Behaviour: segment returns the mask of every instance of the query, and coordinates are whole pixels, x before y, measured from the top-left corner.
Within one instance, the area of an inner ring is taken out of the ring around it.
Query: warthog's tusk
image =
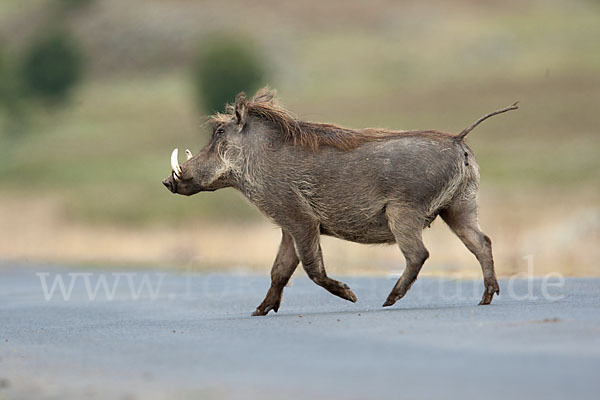
[[[174,173],[174,178],[177,180],[181,178],[182,172],[181,168],[178,162],[178,150],[179,149],[175,148],[172,153],[171,158],[171,164],[172,170]]]
[[[188,149],[186,149],[185,152],[186,156],[186,160],[188,160],[192,158],[193,156],[192,152]]]

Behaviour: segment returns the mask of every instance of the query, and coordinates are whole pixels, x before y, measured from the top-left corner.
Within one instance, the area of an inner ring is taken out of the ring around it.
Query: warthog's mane
[[[274,125],[286,141],[292,143],[296,146],[306,147],[316,151],[321,146],[327,146],[343,150],[355,149],[366,142],[379,141],[406,136],[426,136],[436,139],[455,137],[447,133],[431,130],[415,130],[401,131],[371,128],[361,129],[349,129],[333,124],[304,121],[297,119],[295,115],[281,105],[275,97],[275,91],[266,87],[259,90],[251,100],[245,103],[249,115]],[[235,107],[231,105],[226,105],[226,113],[217,113],[209,118],[209,123],[218,124],[230,122],[235,118]]]

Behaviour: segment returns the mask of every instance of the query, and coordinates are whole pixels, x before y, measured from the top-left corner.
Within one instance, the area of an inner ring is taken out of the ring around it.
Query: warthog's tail
[[[482,122],[487,119],[493,116],[512,110],[518,109],[518,101],[511,105],[502,109],[489,113],[483,116],[476,121],[456,136],[455,137],[455,141],[462,141],[466,135]]]

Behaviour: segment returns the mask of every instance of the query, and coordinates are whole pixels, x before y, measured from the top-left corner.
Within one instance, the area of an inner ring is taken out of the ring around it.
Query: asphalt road
[[[158,275],[164,271],[139,270],[113,275],[117,271],[81,269],[78,276],[54,267],[0,263],[0,398],[113,398],[132,399],[185,398],[247,399],[286,398],[361,399],[365,398],[458,399],[564,398],[597,399],[600,392],[600,279],[567,279],[562,286],[555,278],[545,283],[541,279],[500,282],[503,293],[491,306],[478,306],[482,282],[420,278],[405,298],[388,310],[380,307],[394,283],[394,278],[339,278],[349,284],[359,299],[355,305],[332,296],[298,273],[291,286],[286,289],[280,312],[263,317],[249,317],[268,289],[268,276],[207,274],[189,277],[178,273]],[[104,275],[115,296],[101,288],[91,301],[85,281],[92,290]],[[58,284],[49,296],[55,277],[62,276],[67,293],[73,277],[72,293],[64,300]],[[138,290],[145,276],[155,291]],[[44,293],[42,281],[46,280],[48,293]]]

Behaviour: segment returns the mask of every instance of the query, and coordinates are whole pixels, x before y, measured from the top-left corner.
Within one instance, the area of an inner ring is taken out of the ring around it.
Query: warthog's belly
[[[330,220],[321,221],[320,230],[321,234],[331,236],[345,240],[365,244],[395,243],[394,236],[389,228],[387,218],[382,210],[382,212],[370,218],[360,218],[338,219],[334,221]]]

